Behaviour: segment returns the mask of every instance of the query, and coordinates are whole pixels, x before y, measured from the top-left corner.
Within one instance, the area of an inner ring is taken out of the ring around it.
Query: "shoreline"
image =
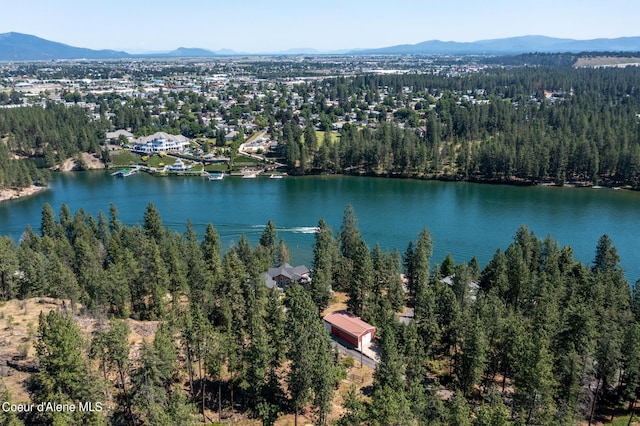
[[[0,203],[2,202],[24,198],[29,196],[34,195],[45,190],[49,189],[48,186],[43,186],[31,185],[30,187],[15,189],[16,188],[2,189],[0,191]]]

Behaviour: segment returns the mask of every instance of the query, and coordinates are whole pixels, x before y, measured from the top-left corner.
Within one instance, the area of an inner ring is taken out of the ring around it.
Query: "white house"
[[[137,142],[134,145],[133,150],[138,152],[151,153],[168,152],[175,151],[182,152],[185,148],[189,146],[189,139],[181,135],[173,135],[162,132],[157,132],[151,135],[139,138]]]
[[[190,168],[190,166],[184,163],[179,159],[177,160],[176,160],[174,164],[166,167],[167,170],[175,172],[179,172],[188,171]]]

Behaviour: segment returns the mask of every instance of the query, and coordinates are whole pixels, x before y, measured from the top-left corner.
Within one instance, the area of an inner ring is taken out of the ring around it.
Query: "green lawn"
[[[226,171],[228,168],[226,164],[212,164],[205,166],[205,171],[211,172],[212,171]]]
[[[241,156],[243,155],[238,155],[233,158],[233,162],[236,163],[261,163],[262,161],[258,159],[251,157]]]
[[[162,167],[166,165],[170,165],[174,164],[176,160],[174,157],[170,157],[168,156],[162,157],[158,155],[152,155],[147,161],[147,165],[150,167],[159,168],[157,167]]]
[[[118,166],[126,166],[136,164],[141,161],[141,157],[128,151],[122,151],[116,155],[111,158],[112,164]]]
[[[324,142],[325,132],[316,130],[315,132],[316,134],[316,138],[318,142],[318,146],[321,146]],[[330,133],[329,131],[330,140],[332,144],[340,140],[340,134],[337,132],[331,131]],[[301,137],[303,144],[304,142],[304,133]]]

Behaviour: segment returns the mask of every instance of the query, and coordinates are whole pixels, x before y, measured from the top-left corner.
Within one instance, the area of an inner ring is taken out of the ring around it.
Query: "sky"
[[[539,35],[577,39],[610,38],[640,35],[637,21],[640,16],[640,0],[538,0],[534,2],[521,0],[402,0],[395,2],[376,0],[324,0],[313,2],[301,0],[184,0],[178,1],[150,0],[22,0],[3,3],[0,33],[19,32],[78,47],[123,50],[132,53],[173,50],[179,47],[195,47],[213,50],[227,49],[250,53],[273,52],[299,48],[312,48],[321,51],[361,48],[375,48],[433,40],[464,42],[527,35]]]

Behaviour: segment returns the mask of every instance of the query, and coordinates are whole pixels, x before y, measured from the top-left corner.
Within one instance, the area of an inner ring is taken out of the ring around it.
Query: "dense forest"
[[[185,424],[217,421],[219,413],[232,411],[272,424],[283,413],[304,414],[320,424],[357,425],[478,425],[571,424],[633,409],[640,390],[640,285],[626,282],[613,242],[605,235],[598,241],[592,266],[575,261],[570,247],[561,247],[550,237],[541,240],[523,226],[516,231],[512,244],[481,269],[475,259],[457,263],[450,255],[437,264],[430,258],[434,241],[425,227],[401,254],[369,247],[361,236],[353,207],[347,206],[340,231],[335,233],[322,219],[318,222],[310,285],[289,287],[282,298],[277,290],[268,290],[261,277],[267,268],[290,261],[286,243],[278,238],[273,221],[266,224],[258,244],[253,248],[244,236],[224,254],[215,227],[209,223],[204,236],[197,235],[189,222],[183,234],[165,228],[158,212],[150,202],[140,225],[125,227],[119,220],[116,206],[95,218],[81,210],[72,214],[64,204],[57,216],[49,205],[44,205],[39,233],[28,227],[18,244],[6,237],[0,238],[0,301],[48,296],[67,300],[68,306],[39,316],[35,345],[39,367],[29,381],[30,399],[70,404],[79,401],[103,401],[110,410],[97,411],[13,413],[0,421],[10,424]],[[333,301],[332,290],[346,293],[347,309],[375,325],[382,352],[371,387],[351,390],[342,397],[343,415],[330,417],[335,390],[349,364],[334,352],[320,315]],[[158,324],[154,337],[144,342],[138,354],[130,354],[128,318]],[[105,319],[87,342],[75,320],[78,315]],[[408,306],[415,313],[409,321],[399,322],[397,314]],[[11,397],[0,385],[0,393],[6,401]]]
[[[558,67],[496,67],[457,77],[433,75],[365,76],[329,80],[315,95],[312,111],[320,114],[320,124],[333,121],[324,117],[351,113],[358,119],[373,115],[369,108],[376,98],[380,101],[374,112],[378,123],[365,129],[346,123],[342,128],[340,142],[332,144],[305,143],[307,134],[293,126],[283,128],[283,138],[287,143],[287,157],[290,168],[299,173],[322,170],[343,171],[381,175],[488,180],[563,183],[570,181],[587,184],[630,185],[635,188],[639,186],[640,146],[640,78],[635,69],[578,69]],[[337,101],[338,105],[327,106],[327,101]]]
[[[61,165],[66,159],[87,152],[103,155],[99,145],[105,140],[103,126],[96,121],[91,120],[82,108],[75,106],[68,108],[61,104],[48,102],[46,108],[31,107],[0,109],[0,181],[0,188],[17,187],[26,187],[32,184],[46,185],[49,175],[49,170]]]

